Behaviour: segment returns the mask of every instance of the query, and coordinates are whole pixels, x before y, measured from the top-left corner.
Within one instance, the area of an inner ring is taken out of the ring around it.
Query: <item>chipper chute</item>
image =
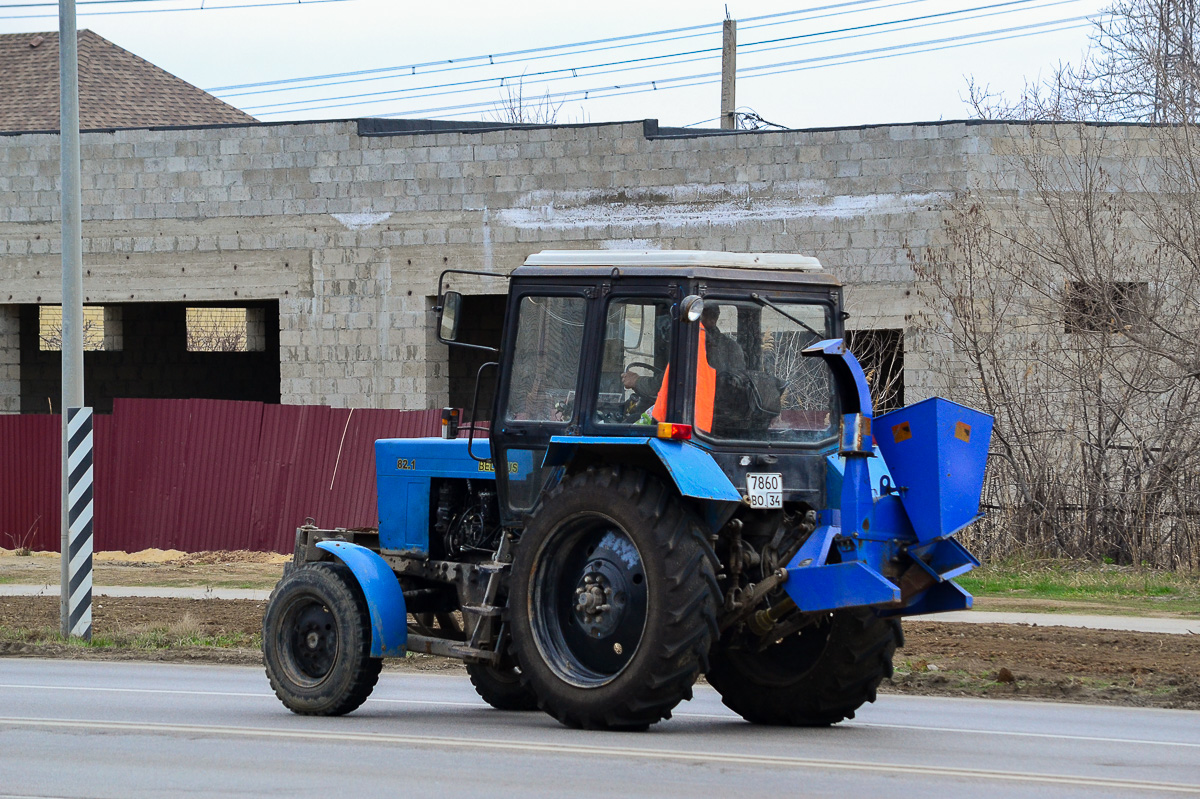
[[[826,513],[826,524],[818,528],[788,565],[787,593],[803,612],[859,606],[873,606],[882,614],[912,615],[971,607],[971,597],[952,580],[978,565],[978,561],[952,536],[977,519],[993,419],[989,415],[941,398],[932,398],[872,419],[871,399],[858,362],[840,341],[825,341],[807,349],[804,354],[828,360],[843,406],[855,412],[845,414],[839,456],[830,456],[830,505],[838,490],[838,504]]]

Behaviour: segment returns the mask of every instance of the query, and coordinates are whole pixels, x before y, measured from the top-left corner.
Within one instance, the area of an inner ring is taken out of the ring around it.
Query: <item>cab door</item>
[[[594,290],[587,287],[565,287],[516,290],[512,296],[508,318],[500,381],[491,432],[491,441],[502,519],[505,524],[515,524],[532,509],[544,488],[561,477],[561,467],[542,467],[551,436],[578,432],[583,358],[589,309]]]

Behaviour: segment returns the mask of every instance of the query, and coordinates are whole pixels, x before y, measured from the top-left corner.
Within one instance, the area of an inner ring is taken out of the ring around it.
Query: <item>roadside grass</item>
[[[977,598],[1002,600],[1006,609],[1015,609],[1022,599],[1038,603],[1038,610],[1068,612],[1087,606],[1103,607],[1108,612],[1164,612],[1200,615],[1200,574],[1060,560],[1027,562],[1003,562],[986,565],[958,578],[958,582]],[[1046,600],[1056,604],[1047,607]]]
[[[108,649],[163,650],[187,647],[244,648],[261,648],[261,635],[241,632],[228,632],[216,634],[205,633],[196,617],[186,613],[177,620],[165,625],[138,625],[106,631],[94,631],[90,642],[77,638],[62,639],[57,628],[46,627],[26,629],[0,626],[0,642],[30,644],[59,644],[87,649]]]

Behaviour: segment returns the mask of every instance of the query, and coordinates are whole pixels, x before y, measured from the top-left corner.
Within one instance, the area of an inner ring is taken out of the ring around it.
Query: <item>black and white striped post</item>
[[[92,635],[91,593],[92,589],[93,518],[93,442],[92,409],[88,407],[67,408],[67,489],[68,538],[66,554],[66,580],[63,586],[64,636],[78,636],[90,642]]]

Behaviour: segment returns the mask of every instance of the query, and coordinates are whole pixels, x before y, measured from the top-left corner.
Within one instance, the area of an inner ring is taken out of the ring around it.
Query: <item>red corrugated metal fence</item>
[[[117,399],[112,415],[95,417],[95,546],[100,550],[180,549],[187,551],[238,549],[290,552],[296,527],[311,515],[321,526],[373,526],[377,523],[373,443],[377,438],[437,435],[441,411],[399,411],[278,405],[231,401]],[[20,543],[39,550],[57,551],[60,532],[60,417],[46,415],[0,415],[0,546],[12,548]]]

